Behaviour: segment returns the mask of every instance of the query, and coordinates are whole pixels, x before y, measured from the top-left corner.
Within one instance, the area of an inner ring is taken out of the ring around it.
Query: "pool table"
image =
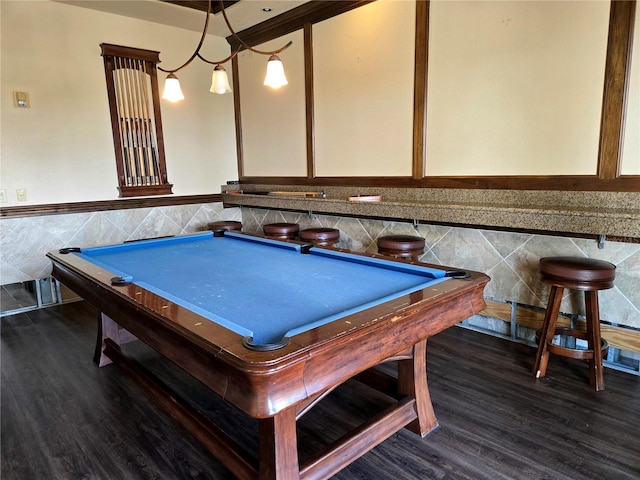
[[[143,385],[157,401],[239,479],[328,478],[405,426],[423,437],[438,426],[429,395],[426,377],[426,342],[429,337],[484,309],[483,290],[489,279],[485,274],[289,241],[280,241],[238,233],[221,231],[139,241],[94,248],[67,248],[47,254],[53,264],[53,275],[100,311],[95,361],[101,366],[114,362]],[[352,377],[388,394],[391,406],[302,465],[297,458],[296,421],[333,389]],[[132,340],[141,340],[184,370],[229,403],[258,421],[259,453],[248,452],[125,353],[120,345]],[[390,361],[398,361],[398,377],[382,374],[371,367]]]

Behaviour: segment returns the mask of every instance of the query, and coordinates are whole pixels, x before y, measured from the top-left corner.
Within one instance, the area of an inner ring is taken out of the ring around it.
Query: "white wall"
[[[415,1],[377,1],[313,25],[316,174],[320,176],[410,176],[412,168],[414,66],[415,60]]]
[[[1,0],[0,5],[1,24],[0,79],[1,116],[0,187],[6,190],[7,200],[2,206],[116,199],[118,195],[115,163],[103,64],[99,44],[103,42],[160,51],[161,67],[176,68],[192,53],[200,37],[199,33],[49,1]],[[208,92],[211,72],[209,65],[197,60],[179,74],[186,100],[176,104],[161,102],[168,175],[175,195],[216,193],[227,180],[237,178],[233,105],[232,95],[219,96]],[[223,58],[230,52],[224,39],[210,36],[205,43],[203,54],[210,58]],[[12,97],[13,91],[26,91],[30,95],[31,109],[14,109]],[[16,189],[27,189],[27,202],[17,202]],[[160,71],[159,81],[161,90],[165,78]]]
[[[560,1],[436,1],[431,3],[430,27],[427,129],[427,175],[596,175],[609,15],[609,3],[604,1],[586,2]]]
[[[430,8],[425,168],[427,176],[542,175],[596,175],[597,167],[610,6],[609,1],[476,1],[432,0]],[[412,154],[415,1],[380,0],[313,25],[315,175],[322,176],[411,176]],[[247,175],[300,175],[305,158],[300,146],[301,124],[294,128],[261,127],[257,121],[253,126],[272,133],[263,137],[279,142],[276,156],[265,162],[267,142],[255,134],[255,128],[243,131]],[[640,173],[638,114],[638,48],[634,48],[634,67],[630,84],[622,174]],[[243,128],[246,110],[251,109],[261,115],[270,109],[257,107],[243,87]],[[289,106],[289,123],[297,123],[292,108],[302,109],[304,99],[299,96],[298,105]],[[291,70],[296,62],[289,61],[286,66]]]
[[[596,164],[608,10],[608,2],[455,2],[433,2],[431,14],[427,130],[427,175],[594,174]],[[49,1],[0,0],[1,23],[0,76],[1,122],[0,185],[9,200],[2,206],[113,199],[117,197],[117,183],[100,43],[106,42],[161,51],[162,66],[175,67],[186,59],[200,38],[198,33]],[[391,69],[391,78],[402,79],[403,88],[376,93],[356,91],[332,104],[338,117],[324,114],[332,101],[316,84],[316,147],[318,175],[410,175],[411,125],[392,118],[406,136],[391,134],[388,128],[370,130],[383,124],[370,114],[373,106],[388,114],[387,102],[406,106],[399,110],[410,112],[412,64]],[[219,192],[220,185],[237,177],[232,95],[209,94],[210,67],[198,60],[179,75],[187,100],[178,104],[162,103],[168,174],[177,195]],[[265,143],[256,141],[253,160],[247,164],[247,175],[300,175],[305,164],[300,142],[302,102],[298,111],[283,115],[298,125],[294,146],[285,127],[276,138],[280,151],[266,162]],[[638,153],[638,49],[635,48],[624,150],[623,174],[639,174]],[[380,1],[314,27],[314,48],[321,49],[322,28],[356,17],[359,36],[372,25],[362,19],[365,12],[386,7],[412,10],[414,2],[386,2]],[[202,52],[213,59],[226,56],[229,48],[221,38],[211,37]],[[29,91],[31,109],[15,109],[12,100],[12,91]],[[358,77],[358,63],[352,60],[340,77],[345,85]],[[294,74],[297,52],[283,52],[286,69]],[[360,55],[385,70],[391,53],[378,58]],[[402,36],[393,46],[403,45],[398,54],[412,50],[411,41]],[[345,45],[364,43],[344,40],[331,48],[346,57]],[[27,203],[16,202],[17,188],[27,189]],[[245,128],[245,142],[259,138],[261,133]],[[568,49],[562,33],[582,41]],[[474,48],[484,46],[492,56],[471,55]],[[456,36],[458,44],[447,40],[461,25],[467,28]],[[561,54],[577,50],[580,54],[570,55],[565,63]],[[411,21],[403,21],[404,30],[414,30]],[[316,66],[316,75],[321,79],[323,66]],[[364,129],[365,134],[358,138],[356,129]],[[492,60],[492,69],[481,70]],[[243,95],[243,111],[249,98]],[[491,25],[477,22],[484,17]],[[375,158],[383,159],[378,169]]]
[[[243,143],[243,156],[244,176],[307,176],[306,151],[305,87],[304,54],[304,39],[301,29],[281,38],[256,46],[261,51],[272,51],[285,45],[290,40],[294,44],[278,55],[282,61],[289,84],[276,90],[263,85],[268,57],[245,50],[238,55],[241,97],[241,115]],[[286,141],[282,140],[286,134]]]

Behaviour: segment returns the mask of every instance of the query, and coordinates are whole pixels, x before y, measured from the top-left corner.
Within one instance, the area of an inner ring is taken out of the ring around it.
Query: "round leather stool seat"
[[[540,259],[539,270],[543,282],[551,285],[546,313],[542,328],[536,334],[539,344],[533,371],[537,379],[545,376],[550,354],[589,361],[590,381],[597,391],[604,389],[604,383],[602,359],[608,348],[607,341],[601,338],[598,299],[598,291],[613,288],[616,266],[605,261],[581,257],[545,257]],[[564,289],[584,291],[586,316],[586,330],[575,328],[556,328]],[[588,348],[576,348],[553,343],[556,336],[586,340]]]
[[[545,257],[540,259],[539,268],[542,281],[551,284],[557,284],[571,289],[580,290],[602,290],[612,288],[614,284],[616,266],[610,263],[605,261],[581,257]]]
[[[408,235],[390,235],[378,238],[377,242],[378,250],[380,254],[393,256],[417,258],[424,253],[425,243],[425,239],[421,237]]]
[[[301,240],[319,246],[331,246],[337,243],[340,238],[340,232],[338,229],[330,228],[311,228],[307,229],[304,229],[299,232],[299,236]]]
[[[299,230],[299,225],[294,223],[274,223],[263,225],[263,231],[266,236],[271,238],[282,239],[293,239],[297,237]]]
[[[211,222],[207,224],[208,230],[217,231],[215,230],[236,231],[241,231],[242,227],[242,223],[238,221],[217,221],[215,222]]]

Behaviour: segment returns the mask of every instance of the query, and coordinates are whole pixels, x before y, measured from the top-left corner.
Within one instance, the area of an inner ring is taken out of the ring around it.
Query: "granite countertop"
[[[394,188],[356,189],[345,187],[299,187],[268,185],[235,185],[223,187],[223,200],[225,204],[330,214],[397,219],[412,221],[514,229],[519,230],[600,235],[632,240],[640,240],[640,192],[582,192],[540,191]],[[348,197],[357,195],[380,195],[383,201],[377,202],[348,201]],[[228,193],[224,190],[235,190],[243,193]],[[271,195],[266,192],[282,192],[278,195]],[[300,191],[299,197],[291,194]]]

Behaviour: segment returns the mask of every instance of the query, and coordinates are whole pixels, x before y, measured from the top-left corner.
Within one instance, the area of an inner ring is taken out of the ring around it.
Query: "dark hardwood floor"
[[[472,479],[596,479],[619,480],[640,478],[640,377],[606,369],[605,390],[597,393],[588,386],[586,363],[568,359],[552,357],[546,379],[536,381],[530,373],[535,351],[529,347],[455,327],[430,340],[428,359],[429,385],[440,428],[424,439],[403,430],[335,476],[339,479]],[[80,302],[1,318],[1,479],[6,480],[98,479],[113,480],[146,479],[226,479],[232,476],[114,365],[99,369],[92,361],[96,313],[84,302]],[[383,396],[352,380],[334,392],[301,420],[298,430],[301,456],[307,455],[385,405]],[[256,451],[255,423],[206,392],[200,385],[161,359],[150,349],[136,342],[126,347],[148,367],[193,400],[194,404],[252,451]]]

